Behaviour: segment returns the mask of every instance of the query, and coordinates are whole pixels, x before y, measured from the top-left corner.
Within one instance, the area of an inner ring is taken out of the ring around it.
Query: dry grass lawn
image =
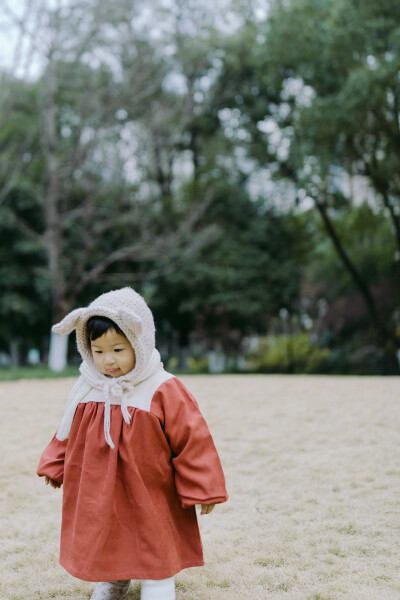
[[[177,600],[400,600],[400,459],[400,378],[276,376],[194,376],[182,378],[198,399],[214,436],[225,469],[230,501],[200,519],[207,566],[186,570],[177,576]],[[0,384],[1,422],[0,427],[1,479],[0,527],[1,535],[0,600],[88,599],[95,585],[72,578],[58,564],[61,493],[48,487],[34,474],[40,453],[51,437],[61,416],[65,399],[73,379],[9,382]],[[139,590],[136,584],[128,600],[139,600]]]

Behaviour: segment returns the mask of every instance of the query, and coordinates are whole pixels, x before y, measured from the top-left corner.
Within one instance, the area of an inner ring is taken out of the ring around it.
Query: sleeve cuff
[[[197,499],[180,496],[183,509],[184,508],[188,508],[195,505],[206,504],[218,504],[226,502],[229,498],[228,494],[224,494],[226,495],[211,498],[201,499],[197,498]]]

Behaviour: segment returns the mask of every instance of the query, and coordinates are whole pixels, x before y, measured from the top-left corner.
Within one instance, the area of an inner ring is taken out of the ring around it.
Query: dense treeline
[[[145,295],[155,312],[160,348],[171,364],[206,370],[206,353],[226,357],[221,367],[277,371],[397,373],[400,342],[400,76],[400,7],[396,1],[376,5],[348,0],[298,0],[273,2],[266,17],[256,10],[223,4],[219,7],[191,2],[155,3],[150,13],[145,3],[89,0],[49,5],[43,0],[27,3],[23,13],[4,12],[16,34],[14,54],[0,74],[0,350],[25,360],[28,348],[39,348],[43,358],[47,355],[50,325],[68,311],[109,289],[131,284]]]

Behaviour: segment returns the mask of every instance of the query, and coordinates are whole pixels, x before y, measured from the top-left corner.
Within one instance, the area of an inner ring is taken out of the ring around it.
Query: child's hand
[[[47,476],[45,476],[45,485],[49,485],[55,489],[60,488],[62,484],[51,478]]]
[[[215,504],[202,504],[201,507],[201,515],[208,514],[210,514],[214,508],[215,506]]]

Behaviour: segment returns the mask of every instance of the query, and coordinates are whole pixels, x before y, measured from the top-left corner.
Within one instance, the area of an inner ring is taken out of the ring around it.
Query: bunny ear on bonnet
[[[77,308],[71,312],[60,322],[56,324],[51,328],[54,333],[64,334],[68,334],[75,329],[79,321],[86,309],[84,308]]]
[[[122,308],[117,311],[123,323],[127,323],[127,327],[135,336],[141,335],[142,331],[142,319],[136,314],[131,311],[128,311]]]

